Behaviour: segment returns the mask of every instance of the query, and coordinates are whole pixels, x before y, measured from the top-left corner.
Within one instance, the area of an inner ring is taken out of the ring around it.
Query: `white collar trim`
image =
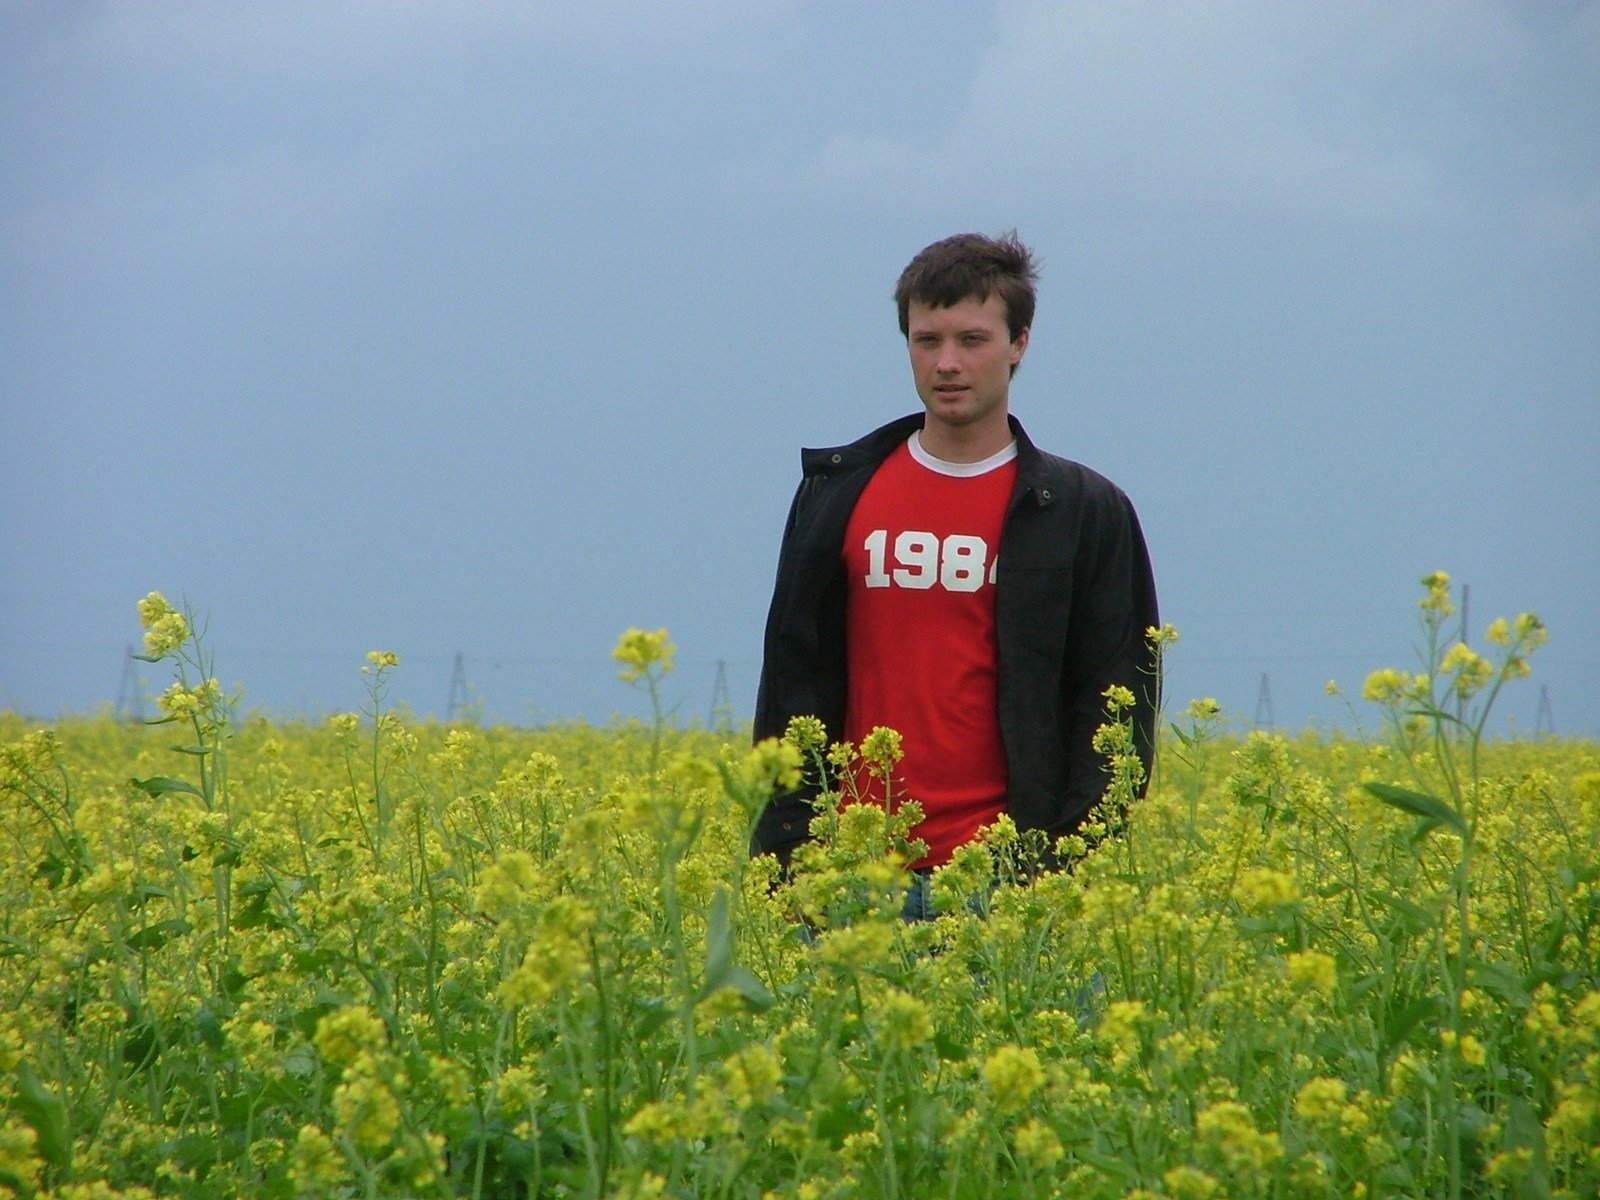
[[[927,452],[922,445],[919,430],[913,432],[908,440],[908,449],[913,459],[920,465],[939,474],[952,477],[974,477],[983,475],[1000,467],[1017,457],[1017,443],[1014,439],[998,452],[980,461],[959,463],[942,460]]]

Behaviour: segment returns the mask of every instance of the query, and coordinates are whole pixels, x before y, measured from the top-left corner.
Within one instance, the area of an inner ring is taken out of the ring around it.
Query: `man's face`
[[[1005,421],[1011,369],[1021,360],[1028,341],[1028,331],[1022,331],[1014,342],[1010,339],[1004,301],[993,292],[982,301],[969,297],[950,307],[932,307],[914,300],[908,306],[908,347],[917,391],[927,410],[929,421],[954,429]]]

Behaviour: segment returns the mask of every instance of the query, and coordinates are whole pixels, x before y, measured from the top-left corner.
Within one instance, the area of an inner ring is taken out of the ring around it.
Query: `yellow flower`
[[[870,765],[886,771],[903,758],[902,738],[900,733],[888,727],[877,726],[863,739],[860,749],[861,758]]]
[[[585,977],[590,967],[587,939],[595,923],[595,914],[583,901],[571,895],[559,895],[549,900],[538,914],[533,938],[520,964],[503,979],[498,990],[501,999],[510,1007],[537,1006]]]
[[[1166,1171],[1162,1178],[1169,1195],[1175,1200],[1209,1200],[1219,1194],[1220,1187],[1216,1179],[1202,1170],[1188,1165],[1179,1165]]]
[[[1051,1127],[1035,1117],[1028,1120],[1016,1132],[1013,1143],[1018,1158],[1036,1170],[1050,1168],[1064,1156],[1064,1150],[1058,1137]]]
[[[647,1102],[630,1117],[623,1127],[624,1134],[649,1142],[667,1142],[677,1137],[684,1122],[684,1116],[678,1107],[662,1102]]]
[[[1216,1146],[1235,1170],[1260,1170],[1281,1157],[1280,1139],[1276,1133],[1265,1133],[1255,1128],[1247,1107],[1235,1101],[1222,1101],[1200,1112],[1196,1119],[1197,1130],[1207,1141]]]
[[[1306,1082],[1297,1092],[1294,1103],[1296,1112],[1306,1120],[1319,1123],[1337,1118],[1342,1111],[1347,1094],[1347,1088],[1343,1081],[1328,1077],[1316,1077]]]
[[[535,1079],[533,1071],[527,1065],[517,1064],[504,1070],[494,1084],[494,1098],[500,1113],[508,1119],[524,1115],[532,1111],[543,1098],[546,1088]]]
[[[775,1096],[782,1077],[782,1067],[776,1054],[765,1044],[751,1044],[731,1055],[722,1066],[726,1089],[738,1108],[744,1110],[769,1101]]]
[[[1518,615],[1514,624],[1513,631],[1516,640],[1525,644],[1531,649],[1544,644],[1548,638],[1547,628],[1537,615],[1530,612],[1523,612]]]
[[[400,1106],[391,1088],[378,1075],[372,1055],[364,1055],[345,1075],[343,1082],[335,1089],[332,1104],[335,1118],[356,1146],[366,1154],[375,1154],[384,1150],[392,1144],[400,1124]]]
[[[1290,875],[1272,868],[1256,867],[1245,871],[1233,891],[1234,898],[1247,908],[1264,909],[1293,904],[1298,900],[1298,891],[1294,878]]]
[[[1102,694],[1106,700],[1106,710],[1111,713],[1117,713],[1133,707],[1135,698],[1131,690],[1122,685],[1114,684],[1107,687]]]
[[[1476,1036],[1469,1034],[1456,1035],[1452,1030],[1445,1030],[1440,1033],[1441,1044],[1448,1050],[1454,1049],[1462,1062],[1470,1066],[1483,1066],[1486,1060],[1486,1051],[1482,1042]]]
[[[152,591],[137,605],[143,629],[146,656],[153,659],[162,658],[182,644],[191,635],[187,619],[169,604],[161,593]]]
[[[1560,1098],[1544,1126],[1554,1148],[1574,1154],[1585,1147],[1591,1151],[1600,1137],[1600,1102],[1593,1089],[1577,1082],[1569,1082],[1561,1085],[1559,1092]]]
[[[669,638],[668,632],[664,627],[650,632],[630,627],[620,636],[611,656],[624,666],[618,677],[626,682],[635,682],[654,672],[664,675],[671,672],[676,648]]]
[[[1445,571],[1435,571],[1422,579],[1421,584],[1428,589],[1428,594],[1419,603],[1419,607],[1425,611],[1435,613],[1439,618],[1448,617],[1456,611],[1450,599],[1450,577]]]
[[[1337,977],[1335,960],[1331,956],[1319,951],[1290,952],[1286,959],[1289,978],[1293,983],[1306,986],[1322,994],[1330,993],[1336,985]]]
[[[829,932],[819,941],[817,949],[821,961],[846,976],[852,976],[865,969],[886,962],[893,948],[893,931],[888,924],[880,921],[865,921]]]
[[[1117,1000],[1109,1005],[1095,1032],[1098,1040],[1130,1053],[1137,1046],[1140,1026],[1146,1022],[1146,1007],[1141,1000]]]
[[[351,1005],[326,1014],[318,1022],[314,1038],[315,1045],[324,1058],[341,1067],[348,1067],[364,1052],[382,1048],[387,1043],[387,1030],[382,1020],[368,1008],[362,1005]]]
[[[826,742],[826,730],[821,720],[814,716],[797,716],[790,719],[783,738],[803,754],[822,749]]]
[[[863,1162],[872,1157],[881,1147],[881,1139],[877,1131],[870,1128],[846,1135],[840,1147],[840,1152],[847,1161]]]
[[[1600,991],[1591,990],[1573,1007],[1572,1016],[1575,1031],[1582,1030],[1586,1031],[1592,1036],[1600,1033]]]
[[[296,1136],[291,1165],[291,1174],[301,1192],[307,1194],[327,1194],[345,1179],[347,1171],[343,1158],[328,1136],[315,1126],[309,1124],[302,1127]]]
[[[1383,668],[1370,673],[1364,682],[1362,694],[1365,700],[1381,703],[1386,703],[1404,698],[1411,689],[1412,679],[1406,672],[1390,668]]]
[[[744,797],[764,802],[774,789],[792,789],[801,782],[802,752],[792,741],[775,738],[765,738],[750,749],[734,770],[734,782],[737,791]]]
[[[1036,1052],[1030,1047],[1020,1047],[1008,1044],[1001,1047],[991,1054],[982,1067],[982,1076],[999,1111],[1003,1113],[1015,1112],[1028,1102],[1044,1083],[1044,1070]]]
[[[1487,685],[1493,674],[1491,664],[1462,642],[1457,642],[1448,649],[1440,664],[1440,673],[1456,675],[1455,690],[1463,697],[1472,695]]]
[[[1213,697],[1190,699],[1187,709],[1187,714],[1190,720],[1198,723],[1212,719],[1219,715],[1222,711],[1220,703]]]
[[[1175,643],[1180,638],[1176,627],[1169,623],[1165,623],[1159,626],[1147,627],[1145,635],[1147,641],[1157,648],[1161,648]]]
[[[513,850],[502,854],[483,870],[475,897],[476,908],[496,922],[505,921],[522,913],[539,888],[541,877],[539,865],[529,851]]]
[[[896,989],[891,989],[879,1003],[878,1010],[881,1017],[881,1036],[887,1050],[911,1050],[931,1042],[934,1030],[927,1003]]]
[[[35,1152],[37,1135],[34,1130],[19,1123],[8,1122],[0,1126],[0,1179],[8,1178],[22,1185],[24,1195],[33,1195],[33,1185],[37,1183],[42,1161]]]

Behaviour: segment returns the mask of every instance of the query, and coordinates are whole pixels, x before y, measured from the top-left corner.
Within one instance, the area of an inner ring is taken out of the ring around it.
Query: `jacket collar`
[[[875,467],[924,423],[924,413],[918,412],[896,419],[849,443],[833,447],[801,449],[804,476],[830,475],[863,467]],[[1015,495],[1032,494],[1040,505],[1050,504],[1054,497],[1044,480],[1046,466],[1044,457],[1031,440],[1016,417],[1008,413],[1008,424],[1017,443],[1017,486]]]

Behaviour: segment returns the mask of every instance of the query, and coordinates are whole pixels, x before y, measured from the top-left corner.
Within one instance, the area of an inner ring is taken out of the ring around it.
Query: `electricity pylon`
[[[1554,734],[1554,728],[1553,717],[1547,684],[1541,684],[1535,727],[1535,733]]]
[[[464,656],[458,649],[455,656],[447,705],[447,721],[454,722],[465,718],[468,701],[468,687],[464,669]]]
[[[1270,687],[1270,676],[1264,672],[1261,676],[1256,705],[1254,723],[1258,729],[1272,730],[1275,726]]]
[[[143,708],[140,682],[135,665],[136,660],[134,647],[130,645],[126,651],[114,712],[116,716],[135,721],[143,721]]]
[[[709,721],[711,728],[720,733],[729,733],[732,727],[732,710],[726,673],[725,660],[718,660],[716,676],[710,710]]]

